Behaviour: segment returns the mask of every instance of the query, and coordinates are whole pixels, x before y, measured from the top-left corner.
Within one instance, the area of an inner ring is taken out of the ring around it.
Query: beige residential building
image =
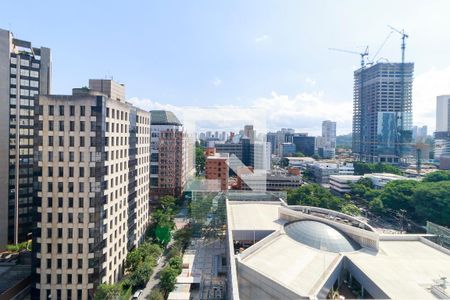
[[[115,283],[122,277],[127,253],[142,241],[149,216],[150,116],[148,112],[139,109],[124,101],[123,86],[109,80],[90,80],[90,88],[73,89],[73,95],[54,95],[40,96],[35,119],[38,129],[35,147],[36,200],[38,213],[33,246],[35,261],[33,269],[37,283],[32,292],[33,297],[43,299],[87,299],[93,297],[95,289],[100,283]]]

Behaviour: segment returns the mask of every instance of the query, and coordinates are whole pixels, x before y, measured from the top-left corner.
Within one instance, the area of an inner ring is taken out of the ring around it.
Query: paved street
[[[166,260],[166,256],[162,256],[154,270],[154,271],[147,284],[140,299],[146,299],[146,298],[150,293],[152,289],[156,287],[159,283],[159,273],[163,268],[165,264]]]

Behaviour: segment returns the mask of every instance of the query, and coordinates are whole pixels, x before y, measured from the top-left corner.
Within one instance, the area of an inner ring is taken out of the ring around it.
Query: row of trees
[[[347,214],[355,216],[360,214],[360,211],[358,207],[350,202],[350,197],[344,197],[344,198],[333,196],[328,189],[324,188],[318,184],[306,184],[296,189],[288,190],[287,195],[287,200],[289,205],[298,205],[313,206],[320,207],[343,212]]]
[[[400,180],[392,181],[385,186],[383,190],[374,190],[372,183],[368,178],[363,178],[352,186],[352,193],[353,197],[367,201],[372,212],[379,214],[384,214],[388,210],[405,212],[407,217],[417,222],[424,223],[428,221],[434,222],[446,226],[450,226],[450,171],[437,171],[427,175],[421,182],[413,180]]]
[[[388,164],[376,163],[355,162],[353,163],[354,169],[354,174],[357,175],[362,175],[370,173],[390,173],[399,175],[401,174],[401,170],[397,167]]]
[[[125,262],[125,276],[118,284],[102,284],[97,288],[94,299],[128,299],[131,292],[144,287],[152,275],[157,264],[158,259],[171,239],[171,232],[175,225],[174,220],[174,210],[176,206],[176,199],[172,196],[164,196],[159,199],[159,206],[151,213],[151,223],[147,229],[146,236],[146,241],[139,246],[128,253]],[[164,299],[162,291],[156,290],[150,295],[151,299]]]

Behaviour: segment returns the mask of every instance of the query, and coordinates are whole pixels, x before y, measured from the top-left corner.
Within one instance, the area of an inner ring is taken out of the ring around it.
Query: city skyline
[[[11,30],[19,37],[53,49],[54,93],[67,94],[73,86],[81,85],[85,79],[111,77],[127,86],[129,100],[143,109],[167,109],[176,113],[186,107],[235,107],[261,109],[270,112],[268,129],[291,127],[299,131],[319,135],[322,120],[329,119],[338,122],[337,135],[351,132],[352,73],[359,65],[359,56],[328,51],[331,46],[360,52],[366,44],[370,45],[370,57],[375,53],[389,32],[388,24],[400,29],[404,28],[411,37],[407,40],[406,59],[416,63],[413,97],[414,125],[427,125],[431,132],[435,131],[435,96],[449,93],[448,86],[450,79],[450,58],[445,54],[449,42],[438,37],[444,36],[450,22],[446,16],[450,4],[444,0],[431,3],[398,1],[394,3],[380,1],[375,4],[361,4],[354,1],[311,3],[300,1],[277,6],[271,3],[249,2],[230,5],[203,2],[189,5],[176,3],[152,4],[142,3],[137,7],[108,6],[108,14],[100,15],[96,13],[102,3],[90,3],[88,7],[73,3],[53,3],[36,7],[31,12],[21,8],[25,19],[33,15],[52,14],[53,18],[44,18],[31,27],[7,12],[27,6],[25,2],[4,5],[5,9],[0,12],[0,27]],[[400,37],[393,33],[377,58],[385,57],[392,61],[400,61]],[[94,41],[100,46],[90,48],[88,54],[84,44]],[[85,15],[82,23],[69,15]],[[144,55],[123,56],[131,50]],[[315,19],[319,10],[321,18]]]

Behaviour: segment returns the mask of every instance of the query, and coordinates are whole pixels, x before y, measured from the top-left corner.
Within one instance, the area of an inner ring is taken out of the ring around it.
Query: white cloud
[[[317,81],[308,77],[305,79],[305,82],[312,87],[315,87],[317,82],[315,82]]]
[[[436,116],[436,96],[446,94],[450,94],[450,66],[442,69],[431,68],[430,70],[416,76],[413,85],[413,120],[415,125],[428,125],[428,131],[430,135],[435,130]]]
[[[312,135],[320,134],[322,121],[329,119],[337,122],[338,134],[351,132],[352,106],[352,102],[343,102],[337,103],[324,98],[324,92],[308,93],[301,93],[291,97],[274,92],[268,97],[264,97],[256,99],[246,106],[215,106],[207,108],[195,107],[182,107],[161,103],[146,99],[133,98],[129,100],[133,104],[146,110],[159,109],[163,109],[172,111],[181,119],[196,119],[201,122],[196,126],[202,126],[211,129],[217,129],[230,130],[238,128],[242,128],[245,124],[255,124],[255,128],[262,128],[271,130],[275,130],[284,127],[294,128],[299,132],[307,132]]]
[[[222,80],[221,79],[216,77],[212,82],[213,85],[216,86],[220,86],[222,84]]]
[[[264,43],[269,41],[270,40],[270,36],[266,34],[259,36],[254,39],[254,42],[257,43]]]

